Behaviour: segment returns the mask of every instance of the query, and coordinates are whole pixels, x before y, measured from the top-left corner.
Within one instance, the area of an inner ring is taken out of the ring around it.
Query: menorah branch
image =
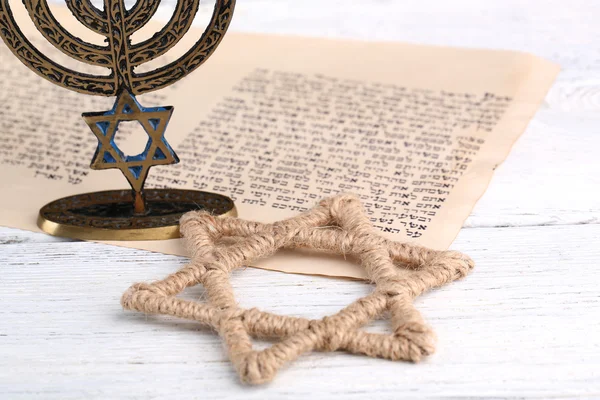
[[[142,42],[131,47],[131,56],[130,60],[133,65],[139,65],[161,56],[167,52],[178,43],[180,39],[184,36],[192,25],[195,16],[199,7],[199,0],[179,0],[172,16],[168,23],[161,30],[149,39]]]
[[[200,66],[209,58],[216,49],[224,36],[230,23],[232,18],[236,0],[217,0],[215,6],[211,20],[206,30],[202,36],[191,49],[187,51],[184,55],[175,61],[168,64],[163,67],[146,73],[138,74],[134,74],[132,81],[132,94],[136,95],[153,91],[166,87],[183,78]]]
[[[130,62],[129,48],[130,44],[129,37],[125,31],[125,17],[127,12],[123,0],[116,1],[112,0],[104,0],[104,10],[107,15],[109,24],[109,33],[108,38],[109,44],[112,54],[113,65],[112,66],[114,79],[117,86],[120,89],[130,90],[133,71],[133,66]]]
[[[99,10],[88,0],[65,0],[67,6],[75,18],[83,25],[89,29],[101,35],[106,36],[108,35],[108,22],[105,13]]]
[[[112,61],[109,47],[103,47],[84,42],[80,39],[75,37],[63,28],[50,11],[46,0],[24,0],[23,2],[33,22],[40,33],[53,45],[59,50],[73,58],[88,64],[109,67],[112,65]]]
[[[160,0],[138,0],[129,11],[125,19],[125,30],[127,35],[130,35],[145,26],[155,14],[160,4]]]
[[[30,42],[22,33],[13,17],[8,0],[0,0],[0,35],[8,47],[19,60],[34,72],[44,78],[54,83],[80,93],[107,96],[114,96],[117,89],[114,82],[110,77],[98,76],[80,73],[61,66],[50,60],[34,46]]]

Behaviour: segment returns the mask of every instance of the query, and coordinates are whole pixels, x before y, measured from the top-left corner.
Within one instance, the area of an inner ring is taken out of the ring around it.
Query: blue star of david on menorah
[[[175,164],[179,162],[177,155],[165,139],[164,134],[172,114],[173,106],[145,108],[141,106],[129,92],[123,91],[118,97],[112,109],[108,111],[84,113],[83,118],[99,141],[90,167],[97,170],[110,169],[116,168],[120,170],[136,193],[141,193],[150,168],[153,166]],[[121,122],[137,121],[144,129],[148,136],[146,145],[142,152],[136,155],[125,155],[115,142],[115,136]]]

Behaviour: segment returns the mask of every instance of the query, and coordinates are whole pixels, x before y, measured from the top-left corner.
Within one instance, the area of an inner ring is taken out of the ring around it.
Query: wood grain
[[[165,317],[147,316],[120,310],[119,296],[133,281],[157,279],[178,268],[185,260],[176,257],[82,242],[5,244],[0,255],[2,299],[0,341],[4,356],[0,358],[0,398],[65,398],[166,397],[177,393],[177,398],[238,398],[243,395],[265,398],[326,398],[343,393],[346,398],[363,398],[367,392],[382,398],[431,396],[471,397],[475,396],[600,397],[600,304],[597,287],[597,264],[600,248],[586,244],[600,242],[600,225],[463,230],[454,246],[471,254],[478,264],[474,273],[465,279],[417,299],[417,305],[439,336],[438,352],[421,364],[397,363],[340,353],[307,355],[285,370],[266,388],[241,387],[216,334],[190,322]],[[330,314],[371,289],[365,283],[285,274],[250,269],[234,274],[233,283],[241,305],[312,318]],[[195,288],[186,293],[187,298],[202,299],[202,289]],[[382,321],[369,328],[378,331],[388,328]]]
[[[517,398],[600,398],[600,305],[598,263],[600,256],[600,204],[597,193],[600,182],[600,165],[597,154],[600,144],[600,3],[593,0],[502,0],[365,0],[341,1],[246,0],[239,3],[231,30],[375,40],[398,40],[431,44],[523,50],[559,62],[564,69],[541,109],[504,164],[500,166],[487,192],[477,205],[453,247],[469,253],[478,263],[475,272],[464,280],[419,298],[417,304],[439,336],[438,352],[421,364],[396,363],[337,353],[307,355],[280,374],[272,385],[255,389],[240,386],[216,335],[190,322],[124,312],[119,307],[119,295],[134,281],[157,279],[177,269],[185,260],[177,257],[82,242],[73,242],[0,227],[0,398],[78,399],[83,398],[333,398]],[[364,283],[284,274],[249,269],[235,274],[233,281],[240,304],[307,317],[318,317],[331,313],[370,290]],[[193,288],[186,296],[201,300],[202,290]],[[377,331],[387,329],[383,321],[368,328]],[[210,13],[211,4],[203,4],[201,12]],[[165,19],[168,7],[158,12]]]

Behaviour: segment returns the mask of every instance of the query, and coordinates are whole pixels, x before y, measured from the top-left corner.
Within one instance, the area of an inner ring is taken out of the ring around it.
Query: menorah
[[[192,190],[160,189],[143,189],[150,167],[178,163],[179,159],[165,138],[164,134],[173,111],[171,106],[146,108],[140,105],[134,96],[164,88],[183,78],[200,66],[212,55],[225,35],[233,14],[235,0],[217,0],[210,22],[200,39],[178,59],[152,71],[136,74],[137,67],[167,53],[188,32],[199,9],[199,0],[177,0],[173,15],[163,28],[151,37],[138,43],[132,43],[130,36],[148,23],[157,11],[161,0],[139,0],[128,10],[123,0],[104,0],[103,9],[99,9],[88,0],[66,0],[66,5],[78,21],[88,29],[106,38],[106,46],[101,46],[86,42],[67,31],[53,15],[46,0],[23,0],[24,5],[37,29],[47,41],[63,53],[80,62],[110,69],[109,75],[92,75],[68,69],[51,60],[31,44],[20,29],[11,11],[8,0],[0,0],[0,35],[16,57],[35,73],[55,84],[83,94],[117,97],[113,108],[107,111],[83,113],[83,118],[99,141],[90,168],[100,170],[114,168],[119,169],[127,179],[132,190],[116,190],[82,194],[59,199],[41,207],[37,225],[49,234],[86,239],[111,240],[141,240],[174,238],[179,236],[178,221],[182,214],[191,210],[204,209],[216,214],[236,214],[232,199],[222,195]],[[124,154],[114,141],[120,122],[138,121],[149,136],[143,152],[133,156]]]

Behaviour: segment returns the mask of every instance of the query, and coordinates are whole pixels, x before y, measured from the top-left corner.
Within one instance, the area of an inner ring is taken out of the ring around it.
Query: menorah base
[[[206,210],[215,215],[238,216],[233,200],[226,196],[202,191],[167,189],[146,189],[144,192],[147,212],[142,215],[134,213],[132,190],[120,190],[96,192],[76,195],[56,200],[41,208],[37,223],[39,228],[50,235],[86,240],[131,241],[142,240],[161,240],[179,238],[179,219],[184,213],[195,210]]]

